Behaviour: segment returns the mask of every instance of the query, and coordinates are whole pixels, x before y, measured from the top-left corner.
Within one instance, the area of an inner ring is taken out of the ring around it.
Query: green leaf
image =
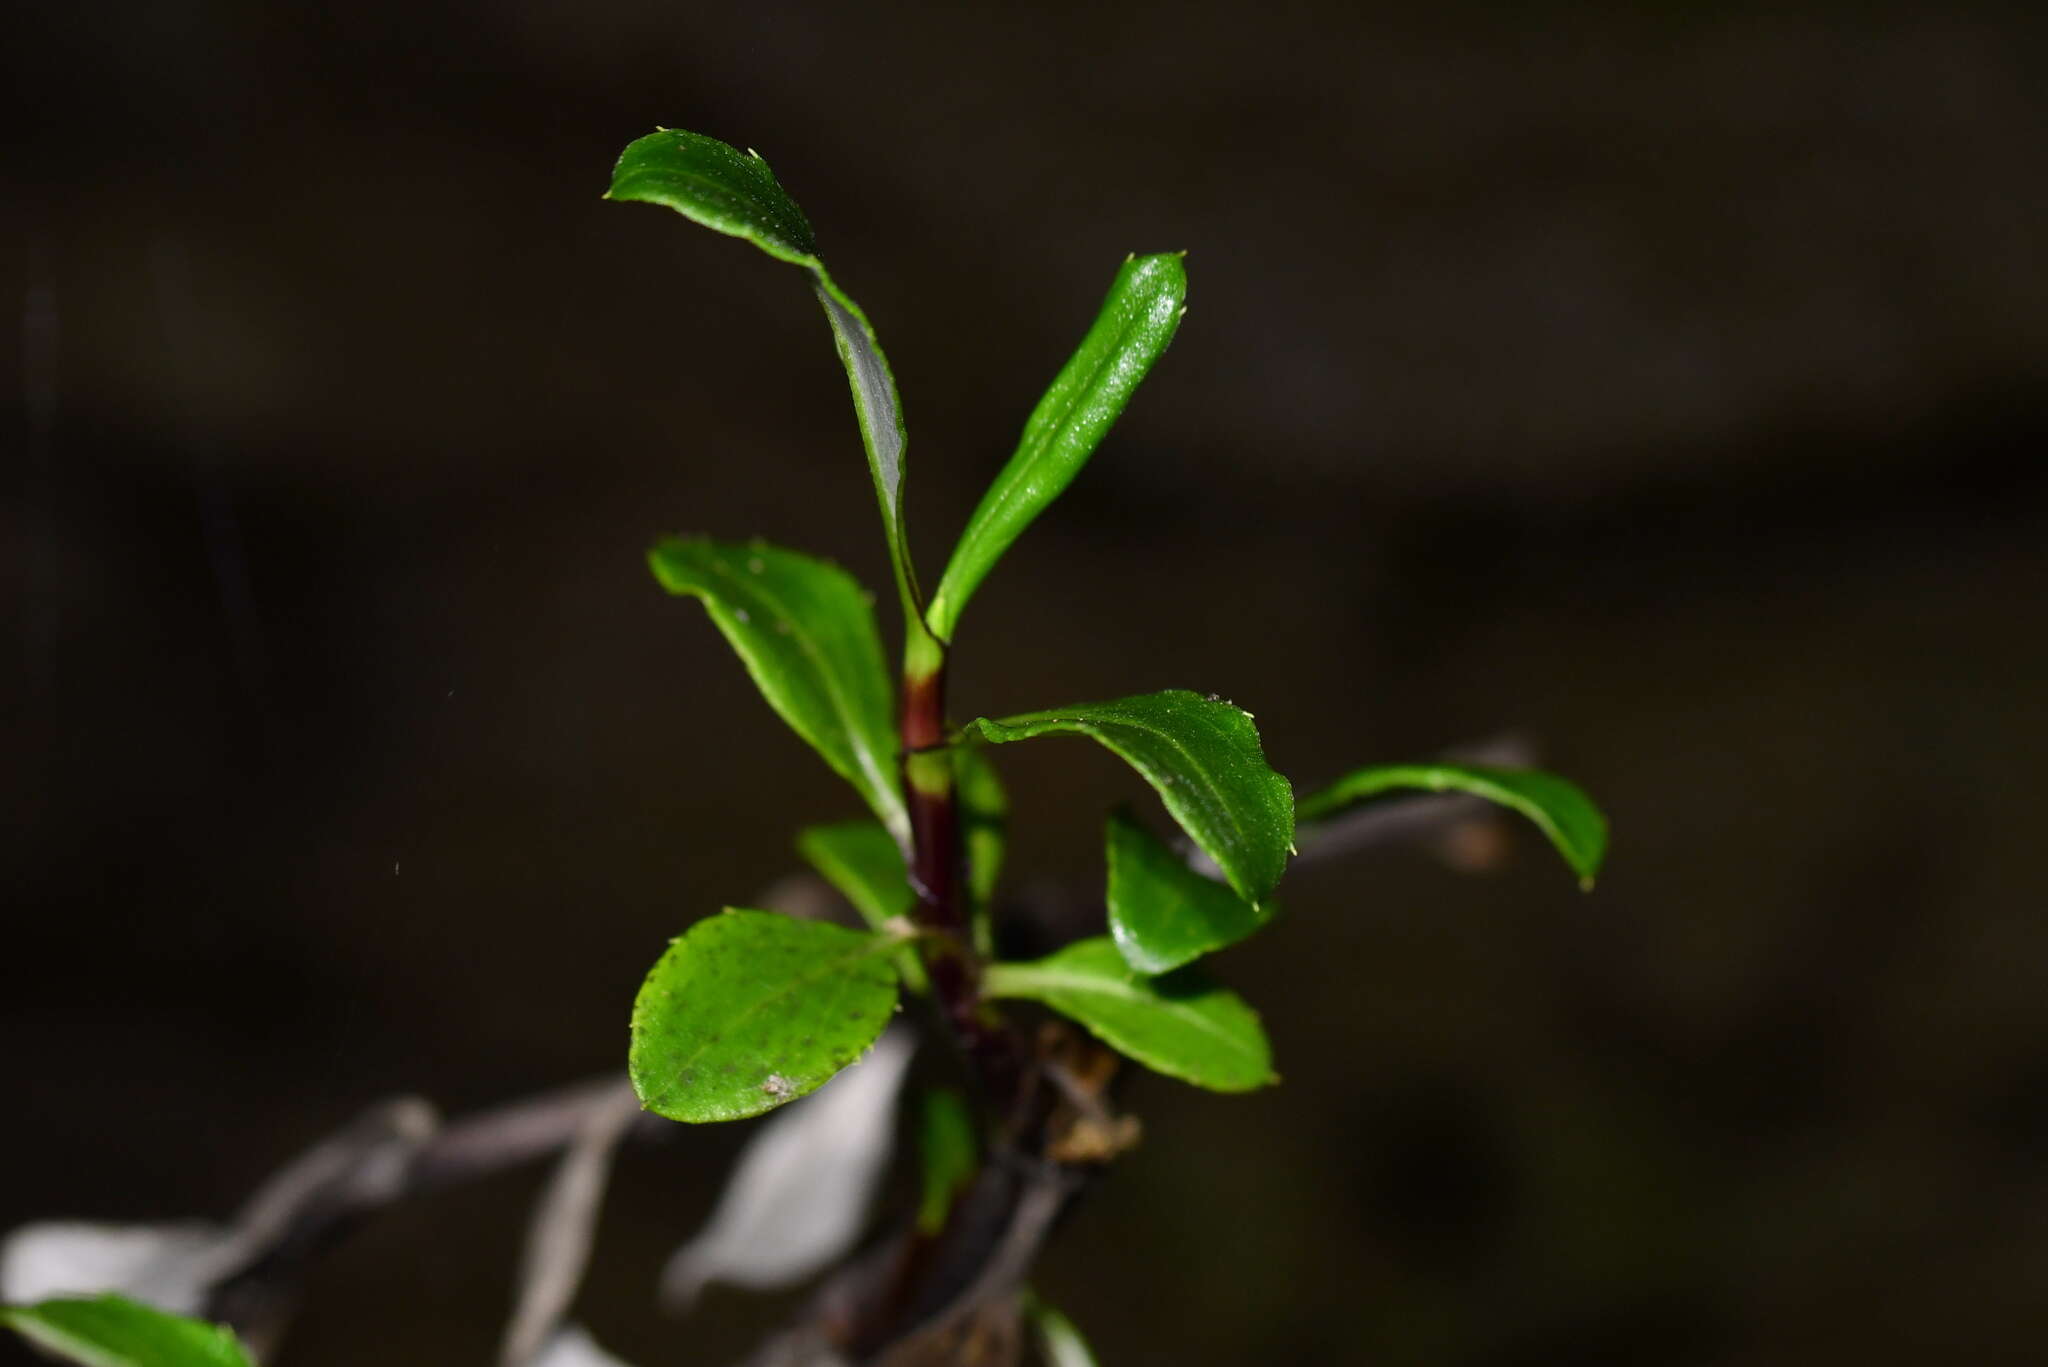
[[[1113,282],[1095,322],[1028,419],[1018,448],[984,495],[955,548],[927,611],[927,625],[942,641],[951,639],[967,600],[1018,536],[1072,481],[1125,408],[1135,390],[1172,339],[1185,310],[1186,278],[1181,253],[1128,257]]]
[[[915,905],[902,851],[886,830],[876,821],[858,820],[833,825],[808,827],[799,834],[797,845],[802,856],[852,904],[865,921],[878,932],[895,933],[891,923],[911,916]],[[928,979],[914,949],[906,945],[897,955],[897,965],[906,986],[920,994],[927,989]]]
[[[890,961],[904,940],[761,911],[732,909],[699,922],[672,943],[642,984],[633,1013],[628,1073],[644,1106],[671,1119],[693,1122],[739,1119],[763,1113],[816,1089],[870,1046],[890,1019],[897,998],[896,975]]]
[[[1301,802],[1298,813],[1302,821],[1323,820],[1370,799],[1395,790],[1457,791],[1472,794],[1520,812],[1539,827],[1578,876],[1582,887],[1590,890],[1606,853],[1608,829],[1605,817],[1587,795],[1573,783],[1547,772],[1444,764],[1374,766],[1356,770]]]
[[[924,1093],[920,1115],[921,1195],[916,1228],[927,1236],[937,1234],[943,1227],[954,1204],[971,1181],[979,1165],[978,1139],[970,1112],[960,1093],[947,1089],[935,1089]]]
[[[809,222],[761,157],[701,134],[666,128],[630,143],[618,160],[606,198],[666,206],[709,228],[750,241],[770,255],[810,270],[847,376],[884,524],[893,570],[911,628],[922,632],[915,578],[902,525],[905,429],[894,378],[871,325],[857,304],[837,286],[820,262]]]
[[[1097,1367],[1097,1358],[1070,1318],[1032,1293],[1027,1295],[1027,1310],[1037,1331],[1040,1357],[1046,1367]]]
[[[251,1360],[230,1329],[167,1313],[114,1294],[88,1298],[58,1298],[26,1306],[0,1307],[0,1322],[45,1350],[90,1367],[250,1367]]]
[[[835,770],[854,785],[899,843],[908,840],[908,820],[897,772],[898,737],[894,725],[892,691],[870,602],[855,580],[837,566],[763,543],[739,544],[673,536],[658,543],[649,554],[650,567],[668,592],[702,598],[715,623],[736,649],[767,701]]]
[[[1255,903],[1262,901],[1278,882],[1292,848],[1293,806],[1288,780],[1268,767],[1250,714],[1228,703],[1180,689],[972,723],[969,728],[991,742],[1004,743],[1051,733],[1070,732],[1092,736],[1131,764],[1160,794],[1171,816],[1216,863],[1238,894]]]
[[[1192,968],[1157,978],[1134,975],[1109,937],[1097,937],[1075,943],[1045,959],[1029,963],[997,963],[985,970],[984,993],[990,997],[1035,999],[1076,1020],[1103,1041],[1153,1070],[1220,1092],[1247,1091],[1278,1081],[1272,1070],[1270,1048],[1256,1013],[1241,999]]]
[[[1125,813],[1113,813],[1107,829],[1107,909],[1112,938],[1131,969],[1148,974],[1167,973],[1209,952],[1244,939],[1267,923],[1272,912],[1249,904],[1228,887],[1189,868],[1185,860]]]
[[[955,788],[965,854],[968,862],[968,884],[976,948],[985,958],[991,955],[990,907],[999,882],[1006,849],[1009,805],[1006,791],[984,746],[965,740],[955,748]]]
[[[874,930],[883,931],[897,918],[908,918],[916,901],[909,885],[904,857],[899,846],[884,828],[872,821],[860,820],[806,828],[798,835],[797,848],[806,860],[842,893]]]
[[[771,255],[788,262],[809,266],[816,264],[814,231],[798,206],[781,187],[766,161],[754,153],[741,151],[716,139],[680,130],[663,129],[630,143],[618,159],[606,199],[663,204],[714,230],[751,241]]]

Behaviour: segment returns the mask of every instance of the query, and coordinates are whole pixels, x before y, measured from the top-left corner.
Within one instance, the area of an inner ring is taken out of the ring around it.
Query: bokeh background
[[[1066,1226],[1039,1280],[1113,1363],[1770,1363],[2022,1360],[2048,1334],[2048,800],[2038,779],[2048,738],[2048,284],[2040,12],[1963,4],[913,7],[851,5],[40,3],[6,20],[4,547],[4,1227],[34,1216],[221,1217],[270,1169],[380,1096],[416,1089],[455,1113],[618,1066],[631,994],[668,935],[790,871],[789,830],[855,803],[767,710],[697,609],[656,592],[639,557],[664,530],[773,537],[885,580],[865,471],[826,327],[796,272],[664,212],[599,201],[617,149],[659,122],[761,149],[811,215],[836,274],[876,320],[909,406],[912,532],[930,574],[1128,250],[1188,249],[1192,308],[1178,341],[1096,461],[984,588],[958,640],[956,712],[998,712],[1183,684],[1242,701],[1297,784],[1515,731],[1604,802],[1617,830],[1608,877],[1587,897],[1525,831],[1493,875],[1462,876],[1417,847],[1302,870],[1283,927],[1218,964],[1267,1014],[1287,1085],[1235,1099],[1142,1079],[1127,1096],[1151,1136]],[[438,1197],[380,1220],[321,1268],[287,1365],[488,1361],[535,1171]],[[743,1126],[626,1162],[583,1309],[607,1344],[641,1365],[725,1361],[788,1304],[718,1293],[680,1327],[648,1308],[654,1269],[703,1214]],[[1100,810],[1143,789],[1093,746],[1047,742],[1003,754],[1017,807],[1013,886],[1037,900],[1098,880]]]

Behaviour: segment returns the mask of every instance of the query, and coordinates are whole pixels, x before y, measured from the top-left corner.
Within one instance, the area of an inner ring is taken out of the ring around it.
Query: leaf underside
[[[908,839],[908,821],[897,773],[898,736],[894,724],[892,690],[872,607],[856,580],[835,565],[764,543],[725,543],[699,537],[669,537],[649,553],[650,568],[668,592],[700,598],[774,710],[842,776],[854,785],[898,842]]]
[[[1184,690],[1168,691],[972,723],[969,728],[991,742],[1004,743],[1060,732],[1089,735],[1129,762],[1159,793],[1167,809],[1187,834],[1213,859],[1239,895],[1256,904],[1270,894],[1284,870],[1292,846],[1293,804],[1289,782],[1266,763],[1251,715],[1226,702]]]
[[[644,1106],[671,1119],[694,1122],[738,1119],[760,1114],[814,1090],[867,1049],[887,1025],[896,1003],[896,972],[890,961],[902,940],[762,911],[730,909],[698,923],[672,943],[641,986],[633,1014],[628,1073]]]
[[[89,1367],[250,1367],[250,1359],[230,1329],[167,1313],[114,1294],[94,1297],[57,1298],[26,1306],[0,1307],[0,1322],[40,1347]]]
[[[1591,889],[1607,851],[1608,827],[1605,817],[1583,790],[1561,777],[1542,771],[1445,764],[1373,766],[1356,770],[1300,802],[1299,815],[1303,822],[1327,820],[1352,807],[1392,791],[1407,790],[1468,793],[1510,808],[1525,816],[1543,832],[1587,889]]]
[[[1106,898],[1110,933],[1125,961],[1138,973],[1164,974],[1216,949],[1236,943],[1266,925],[1271,909],[1252,906],[1228,887],[1191,869],[1185,860],[1128,815],[1119,811],[1110,818],[1106,843],[1108,872]]]
[[[984,988],[989,996],[1034,999],[1075,1020],[1107,1044],[1153,1070],[1213,1090],[1235,1093],[1275,1083],[1270,1048],[1257,1015],[1243,1000],[1192,968],[1157,978],[1134,975],[1109,937],[1097,937],[1075,943],[1049,957],[1030,963],[998,963],[987,969]]]

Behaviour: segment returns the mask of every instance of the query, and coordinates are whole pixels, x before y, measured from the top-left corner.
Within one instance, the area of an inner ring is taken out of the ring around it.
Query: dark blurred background
[[[0,1048],[10,1079],[0,1229],[34,1216],[223,1217],[266,1172],[382,1095],[416,1089],[455,1113],[618,1066],[632,991],[670,934],[789,871],[793,825],[853,813],[855,800],[768,712],[701,613],[656,591],[640,553],[659,531],[770,536],[886,581],[864,466],[825,324],[795,271],[655,209],[599,201],[618,148],[658,123],[705,131],[767,154],[888,346],[909,407],[912,529],[929,576],[1128,250],[1188,249],[1192,309],[1172,351],[1085,475],[986,585],[958,640],[956,713],[992,713],[1183,684],[1244,702],[1296,784],[1515,731],[1604,802],[1617,832],[1608,877],[1587,897],[1524,829],[1499,872],[1466,878],[1412,847],[1300,871],[1283,926],[1218,964],[1266,1012],[1287,1085],[1242,1099],[1142,1079],[1129,1095],[1150,1136],[1065,1228],[1038,1281],[1114,1363],[1803,1363],[2026,1358],[2048,1328],[2048,878],[2041,863],[2048,698],[2048,284],[2040,13],[1975,5],[1126,5],[1068,10],[524,3],[457,6],[44,2],[8,19],[5,214],[5,909]],[[486,1362],[504,1311],[533,1171],[431,1199],[381,1220],[322,1267],[286,1364]],[[602,1339],[640,1365],[723,1361],[788,1304],[719,1293],[679,1329],[647,1308],[659,1258],[701,1218],[746,1127],[724,1127],[625,1164],[583,1308]],[[1074,741],[1010,749],[1017,888],[1097,881],[1100,809],[1144,790],[1108,756]]]

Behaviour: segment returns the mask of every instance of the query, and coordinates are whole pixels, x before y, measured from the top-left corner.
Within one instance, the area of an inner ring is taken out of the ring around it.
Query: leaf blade
[[[1071,1319],[1033,1294],[1028,1298],[1026,1308],[1036,1328],[1040,1355],[1046,1367],[1098,1367],[1098,1362],[1087,1342]]]
[[[969,1108],[960,1093],[949,1089],[933,1089],[922,1094],[919,1123],[920,1197],[915,1227],[928,1237],[941,1231],[957,1199],[964,1193],[980,1163],[979,1140]]]
[[[893,919],[908,917],[915,905],[901,849],[885,829],[876,822],[861,820],[804,828],[796,844],[801,855],[845,897],[873,930],[883,931]]]
[[[659,129],[628,144],[615,163],[606,199],[652,203],[668,207],[715,231],[747,240],[779,259],[808,266],[816,264],[814,232],[801,209],[782,187],[765,160],[711,137],[677,129]]]
[[[1221,700],[1181,689],[995,719],[979,718],[968,727],[995,744],[1060,732],[1089,735],[1126,760],[1158,791],[1169,812],[1194,841],[1213,858],[1233,888],[1249,902],[1261,902],[1279,881],[1292,846],[1294,812],[1289,782],[1267,764],[1250,714]]]
[[[249,1357],[230,1329],[167,1313],[116,1294],[91,1297],[60,1297],[25,1306],[0,1307],[0,1322],[40,1347],[91,1367],[251,1367]]]
[[[705,135],[662,128],[629,144],[618,160],[605,198],[666,206],[701,225],[750,242],[771,256],[809,270],[846,373],[889,547],[892,569],[912,631],[924,630],[913,568],[903,524],[903,484],[907,435],[900,398],[892,372],[872,326],[856,302],[834,282],[817,255],[815,237],[807,219],[762,158]]]
[[[1256,1013],[1243,1000],[1191,968],[1158,979],[1133,974],[1108,936],[1073,943],[1050,957],[1029,963],[996,963],[985,970],[984,991],[989,997],[1035,999],[1075,1020],[1106,1043],[1153,1070],[1216,1091],[1241,1093],[1278,1081],[1272,1069],[1270,1047]]]
[[[899,741],[893,722],[893,694],[871,605],[855,580],[837,566],[764,543],[723,543],[700,537],[668,537],[649,551],[649,566],[667,592],[702,599],[715,624],[738,653],[769,705],[864,797],[884,826],[901,842],[908,839],[909,822],[896,770]]]
[[[967,861],[972,934],[977,950],[985,957],[992,957],[991,905],[999,884],[1007,845],[1009,800],[997,770],[981,744],[963,743],[955,749],[955,791],[958,804],[963,848]]]
[[[902,940],[761,911],[730,909],[699,922],[672,943],[642,984],[633,1012],[628,1074],[645,1108],[672,1119],[696,1123],[756,1116],[814,1090],[867,1049],[886,1026],[896,1003],[896,974],[890,961]]]
[[[926,624],[940,640],[950,641],[967,600],[1018,536],[1072,481],[1122,413],[1141,381],[1170,343],[1185,310],[1186,278],[1181,252],[1128,257],[1114,279],[1094,323],[1030,415],[1016,451],[992,482],[956,544],[927,611]]]
[[[1126,963],[1136,972],[1155,975],[1170,972],[1210,952],[1242,940],[1266,925],[1271,917],[1270,902],[1264,910],[1242,899],[1230,888],[1191,869],[1183,859],[1124,812],[1116,812],[1109,820],[1106,839],[1107,877],[1106,900],[1111,936]]]
[[[1302,821],[1326,819],[1385,792],[1403,790],[1470,793],[1519,812],[1539,828],[1589,891],[1607,852],[1608,826],[1605,816],[1580,787],[1546,771],[1447,764],[1369,766],[1349,773],[1301,802],[1299,812]]]
[[[888,831],[875,821],[858,820],[806,828],[798,834],[797,848],[806,861],[847,899],[873,931],[893,934],[893,925],[908,919],[916,906],[902,851]],[[906,946],[897,955],[898,969],[907,988],[920,994],[927,990],[929,980],[913,948]]]

